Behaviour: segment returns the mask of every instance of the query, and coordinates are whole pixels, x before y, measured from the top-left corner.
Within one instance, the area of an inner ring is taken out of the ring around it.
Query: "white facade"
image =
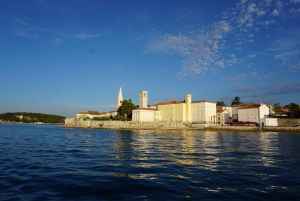
[[[220,124],[225,124],[225,122],[228,122],[230,117],[229,118],[229,114],[227,110],[217,110],[217,123]]]
[[[266,118],[265,121],[265,126],[278,126],[278,123],[277,118]]]
[[[201,100],[203,101],[194,101],[193,100],[191,109],[192,109],[191,116],[192,114],[192,122],[195,122],[205,124],[216,124],[216,103],[205,100]]]
[[[217,106],[217,110],[226,110],[228,112],[229,118],[232,118],[232,107],[230,106]]]
[[[232,110],[232,121],[234,121],[238,120],[238,109],[244,107],[245,107],[244,103],[243,105],[233,105],[231,106]]]
[[[216,103],[211,102],[206,100],[198,101],[192,101],[192,97],[191,94],[186,94],[184,97],[184,101],[178,101],[174,100],[166,102],[158,103],[147,108],[147,95],[148,95],[147,91],[140,91],[139,96],[139,108],[132,111],[132,121],[147,122],[155,122],[159,121],[168,122],[196,122],[204,124],[216,124]]]
[[[82,119],[87,118],[92,119],[94,117],[98,117],[105,116],[105,115],[100,113],[97,111],[86,111],[88,112],[83,112],[77,113],[77,116],[76,114],[77,119]]]
[[[132,121],[137,122],[156,122],[161,121],[161,111],[155,110],[157,109],[147,108],[139,108],[132,111]]]
[[[153,108],[149,108],[147,104],[148,98],[148,92],[143,90],[139,92],[139,108],[132,110],[132,121],[137,122],[154,122],[161,121],[162,116],[162,112],[155,107]]]
[[[238,121],[244,121],[257,122],[260,126],[264,126],[266,122],[265,123],[266,118],[269,114],[269,108],[264,104],[248,104],[248,105],[238,109]]]

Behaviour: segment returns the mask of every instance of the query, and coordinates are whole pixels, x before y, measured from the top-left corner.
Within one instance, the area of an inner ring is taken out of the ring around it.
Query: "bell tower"
[[[116,110],[118,110],[118,109],[122,104],[123,101],[122,90],[120,86],[118,97],[116,101]]]
[[[148,97],[146,96],[148,96],[148,92],[143,90],[141,92],[140,90],[139,97],[139,108],[147,108],[148,106],[147,101]]]

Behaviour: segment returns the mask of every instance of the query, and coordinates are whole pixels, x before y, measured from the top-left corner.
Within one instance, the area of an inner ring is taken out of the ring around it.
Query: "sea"
[[[234,132],[163,130],[132,130],[73,129],[61,128],[56,125],[10,124],[0,124],[0,201],[65,200],[141,200],[147,201],[156,200],[282,200],[300,200],[300,133],[278,132]]]

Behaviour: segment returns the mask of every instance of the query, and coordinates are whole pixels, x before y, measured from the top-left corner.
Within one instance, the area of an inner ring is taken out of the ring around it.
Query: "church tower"
[[[122,90],[120,86],[118,97],[116,101],[116,110],[118,110],[118,109],[122,104],[123,101]]]
[[[148,97],[147,96],[148,92],[146,91],[140,91],[139,96],[139,108],[146,108],[148,107],[147,102]]]

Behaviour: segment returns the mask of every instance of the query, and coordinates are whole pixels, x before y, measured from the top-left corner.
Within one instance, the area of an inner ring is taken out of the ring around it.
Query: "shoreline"
[[[300,132],[300,127],[263,127],[243,126],[221,126],[209,127],[193,128],[189,127],[183,128],[149,128],[144,127],[142,128],[135,128],[115,127],[89,127],[69,126],[59,126],[60,128],[81,129],[91,129],[112,130],[146,130],[167,131],[174,131],[176,130],[181,131],[185,130],[186,131],[233,131],[262,132]]]

